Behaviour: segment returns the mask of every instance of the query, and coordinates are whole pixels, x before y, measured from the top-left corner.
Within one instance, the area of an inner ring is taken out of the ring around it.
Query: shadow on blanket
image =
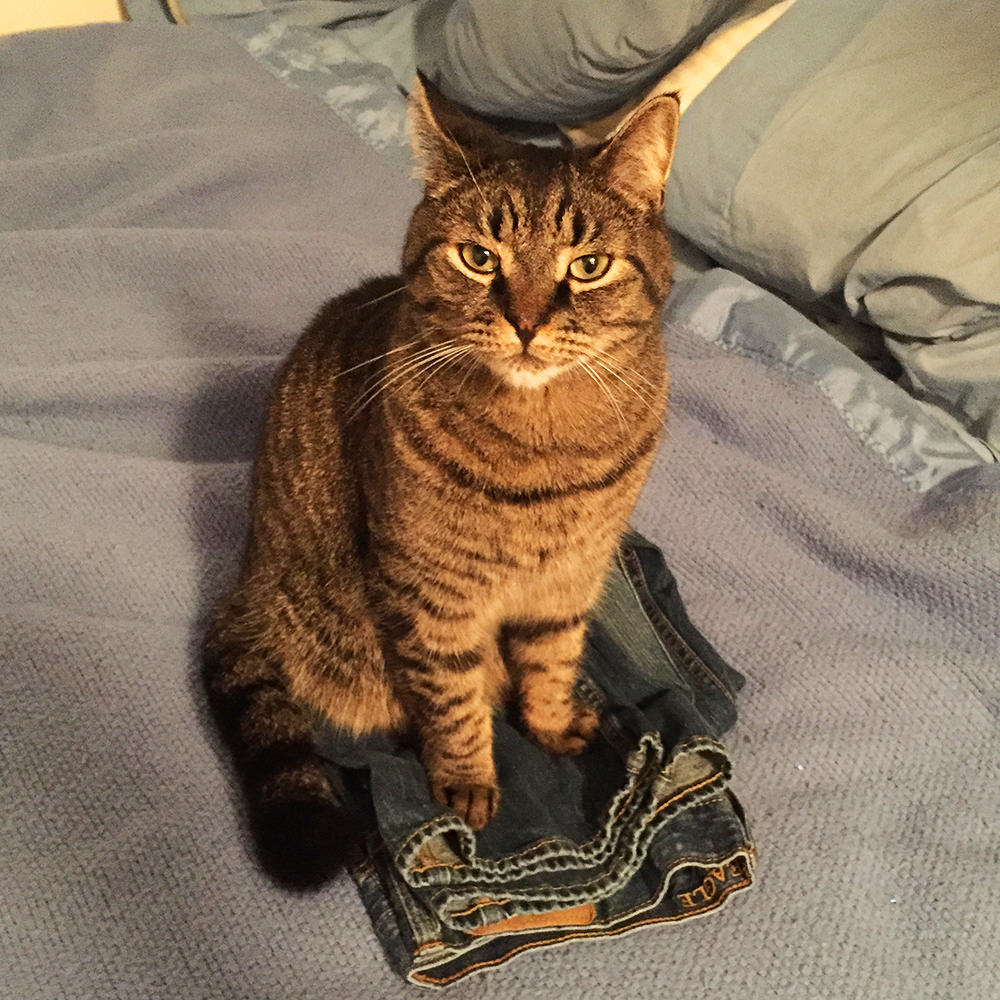
[[[235,576],[247,529],[249,502],[249,471],[279,359],[270,359],[250,370],[222,369],[218,380],[198,393],[184,415],[176,460],[223,466],[227,475],[199,477],[192,497],[190,523],[196,551],[202,554],[198,623],[192,635],[190,689],[195,711],[223,770],[229,774],[233,812],[237,824],[252,835],[242,841],[267,875],[284,888],[302,890],[317,889],[331,880],[343,867],[346,850],[359,839],[363,819],[330,802],[284,800],[263,807],[254,794],[251,773],[239,757],[238,707],[231,701],[212,696],[208,682],[211,666],[202,647],[217,603]],[[331,766],[330,778],[337,781],[339,775]]]

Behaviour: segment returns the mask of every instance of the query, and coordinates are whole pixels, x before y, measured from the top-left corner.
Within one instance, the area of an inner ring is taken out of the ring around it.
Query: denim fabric
[[[730,762],[718,737],[736,721],[735,694],[743,682],[691,625],[661,552],[635,533],[624,539],[590,628],[579,692],[601,715],[601,734],[580,758],[550,757],[519,728],[513,711],[496,719],[494,746],[501,791],[500,812],[482,831],[474,832],[452,812],[431,800],[423,769],[413,749],[380,737],[355,742],[325,730],[324,750],[340,767],[349,796],[373,819],[364,854],[351,868],[375,929],[393,967],[415,984],[440,987],[526,950],[584,937],[614,935],[648,924],[676,921],[714,909],[736,890],[750,886],[755,855],[743,813],[729,789]]]

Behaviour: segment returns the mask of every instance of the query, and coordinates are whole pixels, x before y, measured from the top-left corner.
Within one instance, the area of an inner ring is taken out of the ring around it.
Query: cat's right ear
[[[486,163],[510,154],[511,148],[494,130],[484,123],[473,120],[448,99],[422,74],[419,72],[409,98],[410,139],[416,163],[416,175],[425,182],[428,194],[437,195],[457,184],[465,182],[476,183],[476,171]]]
[[[663,207],[665,183],[670,170],[677,134],[680,111],[680,98],[677,92],[655,96],[641,104],[622,124],[613,136],[600,149],[594,161],[603,172],[605,182],[628,199],[644,207],[652,206],[659,210]]]

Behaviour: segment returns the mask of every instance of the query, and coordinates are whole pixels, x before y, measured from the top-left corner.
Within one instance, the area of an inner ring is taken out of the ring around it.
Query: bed
[[[270,381],[299,330],[322,301],[365,277],[394,270],[407,217],[419,196],[402,136],[403,74],[425,65],[454,97],[537,141],[561,141],[556,126],[600,118],[652,87],[735,12],[736,4],[685,4],[668,40],[627,39],[641,66],[606,58],[599,88],[525,80],[522,93],[489,84],[503,53],[460,46],[490,37],[482,3],[127,3],[133,22],[26,34],[0,40],[0,846],[3,865],[0,995],[13,998],[387,998],[414,994],[387,966],[355,887],[346,874],[314,894],[289,893],[266,879],[254,860],[232,771],[204,704],[197,649],[212,603],[233,575],[244,533],[248,468]],[[936,15],[952,99],[935,106],[934,150],[902,158],[859,195],[869,215],[842,201],[819,230],[828,202],[794,178],[819,169],[809,115],[816,77],[859,88],[838,126],[844,133],[889,39],[911,51],[905,2],[858,4],[816,36],[817,3],[801,0],[728,63],[686,111],[667,206],[678,244],[677,276],[664,324],[674,384],[666,434],[634,523],[665,552],[695,624],[747,680],[728,744],[760,856],[754,888],[708,918],[527,955],[448,989],[452,996],[551,998],[614,990],[640,997],[987,997],[995,990],[1000,919],[997,901],[1000,752],[1000,467],[995,460],[996,247],[979,223],[996,203],[997,134],[988,102],[954,96],[997,51],[988,6]],[[770,104],[753,123],[738,99],[779,52],[791,54],[763,91]],[[833,335],[854,323],[892,364],[874,365]],[[861,152],[849,177],[868,177]],[[783,197],[766,199],[784,169]]]

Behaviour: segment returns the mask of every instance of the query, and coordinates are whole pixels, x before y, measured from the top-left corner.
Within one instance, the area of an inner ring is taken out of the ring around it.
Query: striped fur
[[[207,684],[241,766],[260,833],[292,854],[318,851],[310,809],[324,833],[326,861],[304,858],[314,874],[332,871],[347,845],[336,794],[309,735],[314,714],[350,732],[392,731],[417,737],[432,794],[478,829],[496,813],[500,796],[492,754],[492,713],[508,696],[519,699],[526,728],[552,753],[579,753],[593,734],[597,718],[572,696],[589,613],[658,444],[668,385],[658,322],[670,275],[670,258],[659,205],[676,123],[676,102],[667,98],[634,118],[608,147],[585,154],[508,148],[420,87],[414,99],[414,126],[428,189],[405,238],[402,277],[377,279],[326,305],[299,341],[277,382],[254,475],[251,535],[239,583],[220,611],[206,647]],[[587,284],[566,274],[573,257],[599,253],[612,257],[606,278]],[[498,256],[497,272],[485,276],[465,270],[455,248],[476,243]]]

